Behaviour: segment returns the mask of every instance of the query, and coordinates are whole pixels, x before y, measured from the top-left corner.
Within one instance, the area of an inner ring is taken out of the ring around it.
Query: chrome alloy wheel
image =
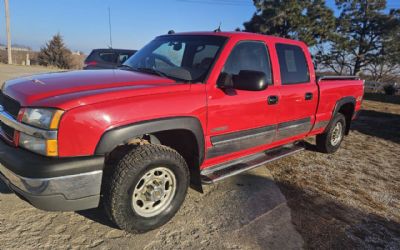
[[[335,126],[332,131],[331,140],[331,145],[334,146],[338,145],[342,139],[343,133],[342,134],[343,126],[341,122],[338,122]]]
[[[174,174],[170,169],[163,167],[157,167],[146,172],[141,178],[135,188],[132,195],[132,207],[135,212],[139,215],[143,217],[151,217],[155,216],[159,214],[167,208],[170,204],[176,192],[176,178]]]

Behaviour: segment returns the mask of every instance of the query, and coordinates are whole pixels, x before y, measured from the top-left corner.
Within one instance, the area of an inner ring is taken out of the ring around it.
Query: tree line
[[[335,0],[337,11],[336,15],[326,4],[325,0],[253,0],[256,10],[250,21],[244,23],[245,31],[296,39],[304,41],[310,46],[313,57],[319,71],[330,71],[339,74],[346,74],[357,75],[361,73],[371,76],[372,80],[379,81],[390,81],[396,78],[400,73],[400,9],[387,9],[387,0]]]

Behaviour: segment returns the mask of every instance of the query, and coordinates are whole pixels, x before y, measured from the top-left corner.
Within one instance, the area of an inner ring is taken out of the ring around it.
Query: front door
[[[278,112],[278,102],[268,104],[268,97],[279,99],[279,92],[272,83],[271,65],[269,54],[264,41],[239,41],[233,48],[228,58],[225,63],[221,73],[230,78],[238,74],[242,70],[260,71],[265,73],[269,85],[267,89],[260,91],[248,91],[229,88],[222,89],[215,87],[209,95],[208,102],[208,121],[207,132],[212,144],[208,149],[207,156],[208,159],[227,155],[266,144],[271,143],[274,139],[276,131],[276,116]]]

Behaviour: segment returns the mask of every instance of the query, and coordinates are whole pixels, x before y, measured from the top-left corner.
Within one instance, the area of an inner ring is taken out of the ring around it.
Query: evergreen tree
[[[55,66],[64,69],[68,69],[72,67],[71,51],[65,46],[62,36],[59,33],[53,36],[52,40],[48,41],[44,47],[42,47],[40,52],[38,56],[38,61],[40,65],[49,66]]]
[[[322,42],[327,38],[330,32],[334,29],[335,23],[333,12],[328,8],[327,8],[324,0],[303,0],[299,1],[295,0],[254,0],[254,4],[256,8],[256,12],[250,21],[244,23],[245,30],[251,32],[259,33],[301,40],[312,46]]]
[[[340,74],[344,73],[356,75],[363,69],[367,69],[373,64],[381,64],[388,60],[387,56],[393,53],[396,41],[391,36],[397,32],[400,24],[399,14],[399,10],[392,10],[388,13],[385,13],[386,5],[386,0],[336,0],[336,5],[340,12],[340,14],[337,19],[335,32],[330,35],[330,46],[325,46],[319,52],[316,57],[320,64],[330,68]]]

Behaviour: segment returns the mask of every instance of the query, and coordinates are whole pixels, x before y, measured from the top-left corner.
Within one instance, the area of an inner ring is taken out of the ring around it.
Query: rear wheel
[[[185,160],[173,149],[160,145],[147,144],[137,147],[123,157],[117,165],[106,183],[104,190],[104,206],[110,218],[118,227],[129,232],[136,233],[142,233],[156,228],[168,222],[175,214],[179,209],[185,198],[189,184],[189,172]]]
[[[325,153],[333,153],[337,151],[340,146],[343,139],[346,125],[346,121],[344,116],[340,113],[336,114],[331,123],[327,129],[323,134],[317,135],[316,140],[317,147],[318,151]]]

